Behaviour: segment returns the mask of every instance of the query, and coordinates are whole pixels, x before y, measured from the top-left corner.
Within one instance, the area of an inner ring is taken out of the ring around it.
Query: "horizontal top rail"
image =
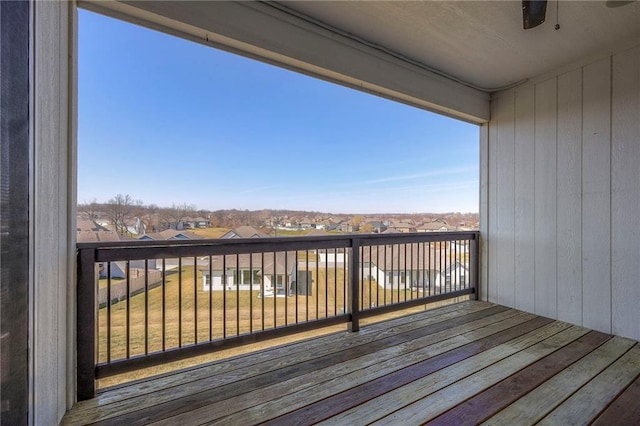
[[[136,260],[152,257],[161,258],[259,253],[277,251],[346,248],[352,246],[352,240],[357,239],[360,246],[406,243],[419,242],[439,242],[461,240],[474,240],[478,238],[479,231],[457,231],[451,232],[410,233],[394,234],[353,234],[329,236],[311,236],[277,237],[238,239],[214,239],[143,241],[138,240],[111,242],[77,243],[78,250],[87,250],[96,249],[96,261]]]

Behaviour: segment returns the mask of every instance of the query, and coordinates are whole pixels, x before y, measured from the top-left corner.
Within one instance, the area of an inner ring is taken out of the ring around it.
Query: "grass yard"
[[[188,231],[192,233],[196,234],[204,238],[213,239],[217,239],[229,231],[229,228],[217,227],[211,228],[199,228],[189,229]]]

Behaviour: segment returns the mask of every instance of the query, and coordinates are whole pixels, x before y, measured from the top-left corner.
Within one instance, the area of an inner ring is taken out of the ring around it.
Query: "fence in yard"
[[[358,331],[361,318],[450,298],[477,293],[478,276],[478,232],[448,232],[406,234],[325,236],[227,240],[136,241],[78,244],[77,334],[78,338],[78,392],[80,400],[95,396],[95,379],[209,352],[213,350],[346,322],[352,331]]]

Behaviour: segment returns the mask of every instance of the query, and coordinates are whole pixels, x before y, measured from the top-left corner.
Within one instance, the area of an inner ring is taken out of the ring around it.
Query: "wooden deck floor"
[[[358,425],[371,423],[400,425],[423,424],[459,425],[484,423],[492,425],[549,424],[640,424],[640,345],[636,342],[483,302],[465,302],[364,327],[359,333],[344,332],[262,351],[102,393],[98,398],[77,404],[65,417],[63,425],[81,424],[138,425],[147,424],[180,425],[205,424],[246,425],[262,423],[283,425],[326,424]]]

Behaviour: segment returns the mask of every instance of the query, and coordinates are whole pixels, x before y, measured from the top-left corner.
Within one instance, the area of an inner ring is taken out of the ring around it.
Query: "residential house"
[[[429,249],[425,253],[425,246],[417,244],[402,244],[398,245],[391,245],[364,247],[362,255],[363,271],[366,278],[377,283],[381,287],[389,289],[394,288],[409,288],[420,291],[431,288],[439,288],[443,282],[443,276],[451,261],[447,256],[446,251],[434,248]]]
[[[373,232],[376,233],[382,233],[388,229],[387,225],[382,221],[378,220],[370,220],[366,222],[367,224],[372,226],[373,228]]]
[[[197,228],[206,228],[210,227],[211,221],[207,218],[205,218],[200,216],[193,219],[194,227]]]
[[[342,248],[334,248],[336,249],[316,250],[312,251],[317,254],[318,258],[318,262],[319,266],[328,265],[331,267],[336,266],[342,266],[348,261],[348,257],[346,249]]]
[[[188,231],[183,231],[171,229],[168,229],[163,231],[153,233],[149,233],[142,235],[137,238],[139,240],[184,240],[203,239],[198,235]]]
[[[95,226],[91,228],[87,228],[87,221],[79,224],[76,234],[76,242],[110,242],[132,240],[130,237],[121,235],[100,225],[95,224]]]
[[[288,294],[288,289],[292,283],[296,281],[297,271],[296,257],[295,252],[277,253],[270,252],[262,254],[258,253],[250,255],[246,254],[242,255],[212,256],[211,263],[199,263],[198,268],[202,275],[202,291],[221,291],[225,290],[258,291],[265,296],[279,295],[283,296]]]
[[[466,286],[469,282],[470,273],[468,265],[465,264],[459,260],[455,260],[454,262],[446,267],[444,271],[445,283],[447,287],[452,286]]]
[[[226,233],[219,238],[222,239],[226,239],[249,238],[264,238],[269,236],[261,231],[251,226],[241,226]]]
[[[349,221],[342,221],[339,226],[339,230],[344,233],[350,233],[357,232],[358,228],[358,226],[353,224]]]
[[[405,233],[416,232],[416,226],[413,224],[408,222],[398,221],[394,221],[390,227],[391,228],[397,232]]]
[[[422,224],[422,225],[416,228],[417,232],[443,232],[451,230],[455,230],[455,228],[451,229],[445,221],[441,219],[436,219],[436,220]]]
[[[140,235],[145,234],[146,230],[146,227],[144,223],[140,218],[136,217],[132,219],[125,221],[125,224],[130,235]]]
[[[94,231],[92,232],[103,231],[109,231],[109,229],[93,220],[84,219],[79,215],[76,220],[76,226],[77,232]]]

